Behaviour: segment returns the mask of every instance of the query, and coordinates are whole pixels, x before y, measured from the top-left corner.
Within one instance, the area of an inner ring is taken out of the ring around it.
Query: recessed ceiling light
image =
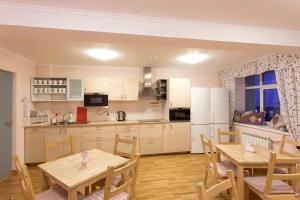
[[[178,58],[181,62],[189,64],[195,64],[200,62],[208,58],[208,55],[204,54],[196,53],[189,53],[187,54],[186,54]]]
[[[90,56],[100,60],[103,60],[104,61],[116,58],[119,56],[119,53],[115,51],[108,49],[100,49],[96,48],[98,49],[90,49],[85,52]]]

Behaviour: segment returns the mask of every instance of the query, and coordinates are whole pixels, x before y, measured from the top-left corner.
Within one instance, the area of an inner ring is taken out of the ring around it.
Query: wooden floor
[[[193,200],[197,199],[196,186],[197,182],[203,181],[204,177],[204,158],[202,155],[180,154],[175,155],[151,156],[141,158],[136,191],[137,193],[137,200],[189,200]],[[0,200],[9,200],[11,196],[16,200],[23,200],[23,197],[18,178],[16,175],[13,175],[0,182]],[[29,167],[35,193],[41,192],[41,174],[39,170],[36,166],[31,166]],[[218,198],[222,200],[227,198]]]

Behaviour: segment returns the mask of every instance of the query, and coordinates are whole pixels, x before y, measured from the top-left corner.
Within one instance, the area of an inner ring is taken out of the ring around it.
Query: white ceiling
[[[235,43],[181,39],[128,35],[120,34],[72,31],[50,29],[9,26],[0,26],[0,46],[39,64],[65,65],[72,66],[99,66],[138,67],[150,66],[155,67],[159,67],[194,68],[208,70],[220,70],[267,54],[287,52],[300,53],[300,48]],[[86,55],[84,51],[89,48],[109,48],[117,51],[121,53],[121,57],[117,59],[109,61],[100,61]],[[189,65],[181,63],[177,60],[178,56],[189,52],[197,52],[204,53],[209,55],[209,59],[195,65]],[[157,60],[153,61],[149,56],[157,56]]]
[[[67,8],[93,10],[139,15],[190,20],[231,24],[267,27],[285,29],[300,30],[300,11],[299,13],[300,4],[299,0],[251,0],[246,1],[242,0],[163,0],[74,0],[19,0],[2,0],[2,2],[17,3],[46,6]]]

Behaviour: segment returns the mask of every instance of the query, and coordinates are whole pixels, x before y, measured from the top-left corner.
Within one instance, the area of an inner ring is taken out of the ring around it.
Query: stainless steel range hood
[[[143,88],[141,92],[140,91],[140,96],[156,97],[160,95],[159,94],[156,89],[152,88],[152,72],[151,67],[144,67],[143,70],[144,79]]]

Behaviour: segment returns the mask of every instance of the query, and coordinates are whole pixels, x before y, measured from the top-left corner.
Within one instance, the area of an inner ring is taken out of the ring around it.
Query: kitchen
[[[31,195],[45,194],[44,191],[57,192],[52,184],[57,184],[64,189],[64,198],[74,200],[78,197],[98,194],[105,187],[110,187],[114,181],[112,165],[116,170],[126,166],[131,169],[133,192],[134,199],[196,199],[211,189],[211,185],[226,182],[239,190],[234,199],[244,199],[244,194],[251,189],[251,175],[258,175],[254,169],[272,167],[269,159],[278,156],[288,164],[280,166],[294,173],[297,160],[285,157],[282,148],[286,142],[291,153],[298,153],[295,146],[299,133],[294,113],[298,112],[297,99],[299,95],[294,93],[299,85],[298,71],[300,60],[298,21],[291,17],[295,6],[289,5],[289,18],[281,21],[263,20],[267,11],[273,18],[277,16],[276,5],[268,6],[259,15],[258,3],[251,2],[254,15],[244,6],[231,2],[218,9],[211,2],[190,0],[190,5],[177,1],[172,5],[162,2],[150,4],[146,2],[128,2],[128,7],[104,0],[100,3],[94,0],[70,2],[63,0],[59,3],[47,1],[40,2],[17,0],[5,1],[0,4],[0,109],[2,113],[0,120],[0,156],[0,199],[23,199],[22,180],[32,179]],[[200,15],[219,16],[221,21],[204,23]],[[216,161],[218,165],[215,170],[222,170],[219,164],[224,164],[226,171],[208,174],[207,161],[211,162],[209,170],[213,169]],[[243,11],[238,14],[231,11],[233,7]],[[222,162],[223,155],[229,160],[230,164]],[[227,169],[233,171],[234,181]],[[104,186],[99,183],[104,180],[108,181]],[[297,110],[291,114],[289,107]],[[55,148],[50,149],[53,144],[60,144]],[[122,176],[118,183],[125,183]],[[120,150],[128,153],[118,154]]]

